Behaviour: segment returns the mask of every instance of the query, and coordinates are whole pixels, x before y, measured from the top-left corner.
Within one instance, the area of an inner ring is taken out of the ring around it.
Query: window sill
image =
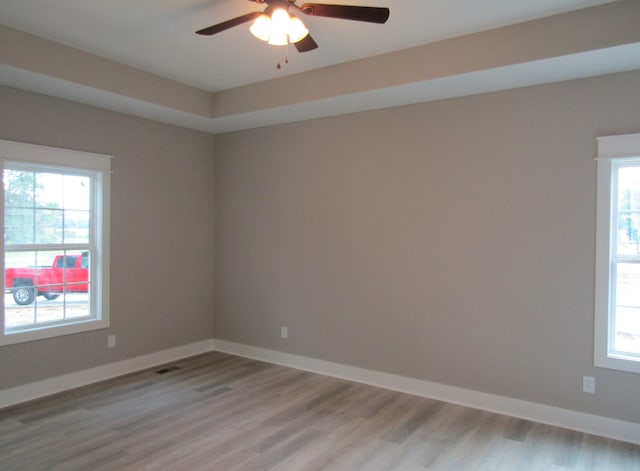
[[[618,356],[611,355],[603,356],[598,355],[595,359],[594,363],[596,367],[598,367],[623,371],[634,373],[640,373],[640,359],[636,359],[635,357],[626,357],[622,355]]]
[[[90,320],[85,320],[58,326],[35,327],[31,329],[13,333],[6,333],[0,337],[0,346],[4,346],[67,335],[95,330],[104,329],[109,327],[109,322],[105,320],[98,320],[92,319]]]

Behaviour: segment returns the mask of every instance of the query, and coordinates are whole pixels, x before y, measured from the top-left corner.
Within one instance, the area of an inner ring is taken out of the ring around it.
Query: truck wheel
[[[29,287],[23,286],[25,287],[18,287],[13,290],[13,298],[17,305],[28,305],[34,302],[35,296],[34,287]]]
[[[43,294],[42,292],[43,297],[47,300],[53,300],[57,299],[60,295],[59,293],[44,292]]]

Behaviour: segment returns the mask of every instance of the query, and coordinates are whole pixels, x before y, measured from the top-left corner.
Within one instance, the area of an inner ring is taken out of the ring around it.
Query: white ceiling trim
[[[640,44],[627,45],[469,73],[346,95],[251,112],[216,118],[208,118],[191,114],[106,91],[5,65],[0,65],[0,83],[8,86],[88,104],[115,111],[213,134],[236,131],[372,110],[432,101],[569,80],[640,69]]]
[[[92,105],[111,110],[214,134],[432,101],[640,69],[640,2],[627,0],[441,41],[390,53],[212,93],[161,77],[149,72],[11,28],[0,26],[0,34],[6,47],[0,50],[0,84]]]

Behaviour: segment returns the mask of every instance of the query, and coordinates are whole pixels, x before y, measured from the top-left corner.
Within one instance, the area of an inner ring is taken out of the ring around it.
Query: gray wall
[[[639,422],[639,375],[592,367],[595,194],[595,136],[637,132],[640,121],[640,72],[629,73],[216,136],[215,141],[216,268],[214,312],[214,138],[208,135],[0,86],[0,138],[115,155],[112,195],[112,328],[0,348],[0,388],[6,388],[215,336],[223,339]],[[596,376],[597,395],[581,393],[581,375]],[[106,333],[118,334],[118,348],[106,349]],[[280,325],[289,326],[289,340],[279,339]]]
[[[214,137],[209,135],[0,86],[0,138],[38,144],[109,154],[114,155],[111,206],[111,328],[0,348],[0,389],[104,364],[212,337],[213,305],[213,279]],[[106,349],[107,333],[117,334],[117,348]]]
[[[593,323],[595,220],[595,136],[640,132],[640,72],[635,72],[221,135],[216,137],[216,313],[213,328],[218,338],[616,418],[640,422],[640,375],[593,368]],[[582,375],[596,376],[597,395],[582,393]],[[280,325],[289,327],[289,340],[280,339]]]

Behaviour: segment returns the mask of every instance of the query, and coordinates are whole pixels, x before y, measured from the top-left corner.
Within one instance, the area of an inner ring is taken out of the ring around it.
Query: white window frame
[[[640,358],[616,352],[612,349],[613,341],[613,320],[612,307],[615,302],[615,276],[613,272],[617,262],[613,255],[617,238],[617,228],[613,220],[618,210],[612,206],[617,199],[614,175],[620,165],[636,164],[640,165],[640,134],[630,134],[627,135],[597,137],[598,152],[597,157],[597,210],[596,233],[595,325],[594,340],[594,366],[640,373]]]
[[[5,319],[4,296],[0,296],[0,346],[37,340],[105,328],[109,327],[109,311],[110,249],[109,231],[110,225],[110,192],[111,156],[107,155],[23,143],[4,140],[0,140],[0,159],[3,171],[8,163],[33,165],[35,172],[47,167],[70,172],[79,171],[91,173],[95,184],[93,190],[95,227],[92,234],[95,253],[91,258],[92,270],[91,276],[92,292],[92,317],[88,319],[69,319],[66,323],[52,325],[30,326],[29,328],[5,331]],[[0,224],[3,234],[0,240],[3,255],[0,259],[0,267],[4,292],[4,191],[0,195]]]

